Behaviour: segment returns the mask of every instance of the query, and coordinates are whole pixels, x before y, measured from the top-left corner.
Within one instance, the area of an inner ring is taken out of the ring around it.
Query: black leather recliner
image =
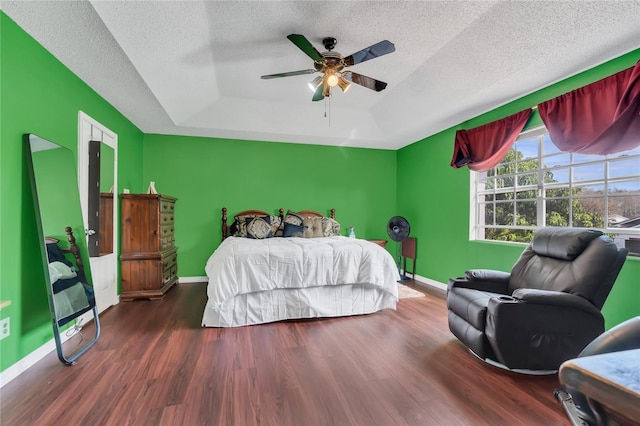
[[[626,258],[627,249],[618,249],[613,241],[598,230],[589,229],[548,227],[539,229],[512,269],[511,273],[489,270],[468,270],[463,277],[449,279],[447,294],[448,319],[450,331],[474,353],[483,360],[496,362],[510,369],[535,370],[557,370],[562,362],[578,355],[583,348],[604,331],[604,319],[600,311]]]

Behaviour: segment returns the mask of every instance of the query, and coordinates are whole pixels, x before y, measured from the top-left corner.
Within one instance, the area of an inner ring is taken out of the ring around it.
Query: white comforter
[[[363,240],[337,236],[320,238],[271,238],[263,240],[230,237],[226,239],[210,257],[205,268],[209,280],[207,309],[227,308],[232,299],[278,289],[295,289],[310,290],[317,287],[355,285],[366,288],[374,288],[387,295],[383,306],[395,305],[397,298],[397,289],[398,271],[392,256],[379,245]],[[208,324],[205,318],[202,325],[215,325]]]

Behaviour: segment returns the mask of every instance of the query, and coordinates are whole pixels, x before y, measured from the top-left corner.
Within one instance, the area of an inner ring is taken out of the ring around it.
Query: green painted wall
[[[22,141],[24,133],[33,133],[69,148],[77,157],[78,111],[83,111],[119,135],[119,186],[139,190],[142,182],[140,165],[142,161],[142,132],[71,72],[4,14],[0,12],[0,282],[0,299],[12,301],[11,305],[0,313],[1,318],[11,318],[11,335],[0,342],[0,370],[4,370],[52,338],[52,330],[42,273],[37,271],[39,248],[35,225],[35,217],[26,167]]]
[[[481,267],[508,270],[522,251],[522,245],[515,244],[469,241],[469,173],[467,169],[455,170],[450,167],[455,129],[474,127],[505,116],[633,65],[640,57],[639,50],[535,93],[397,151],[377,150],[175,136],[145,135],[0,11],[0,298],[13,304],[2,311],[0,317],[11,317],[11,336],[0,342],[0,372],[51,339],[52,335],[42,275],[33,266],[39,252],[34,223],[35,218],[22,147],[22,134],[34,133],[69,148],[76,156],[78,109],[83,111],[118,134],[119,194],[124,187],[141,193],[153,179],[159,192],[178,197],[176,227],[180,276],[203,276],[205,261],[220,242],[220,208],[227,207],[230,213],[253,207],[274,212],[280,207],[293,210],[312,209],[327,213],[334,207],[344,233],[349,225],[355,226],[358,237],[387,239],[384,226],[390,216],[400,214],[408,218],[412,226],[412,235],[418,238],[417,274],[442,282],[470,268]],[[604,308],[608,328],[640,312],[640,259],[628,259]],[[395,245],[388,245],[390,252],[395,253]]]
[[[640,49],[524,97],[473,119],[408,146],[398,151],[398,214],[405,215],[412,224],[412,235],[418,238],[418,251],[417,274],[446,284],[449,277],[460,276],[469,268],[487,268],[509,271],[524,248],[524,244],[474,241],[469,241],[470,177],[468,168],[456,169],[450,167],[456,130],[473,128],[504,117],[605,77],[632,66],[640,59]],[[603,309],[607,329],[631,317],[640,315],[640,258],[628,258]],[[536,110],[527,127],[542,123]]]
[[[177,197],[175,226],[176,244],[179,248],[179,276],[204,276],[204,266],[209,256],[219,244],[221,236],[220,223],[222,207],[227,207],[230,216],[245,209],[260,209],[277,215],[278,208],[296,210],[310,209],[318,211],[328,216],[331,208],[336,208],[336,218],[341,225],[342,234],[346,235],[348,226],[354,226],[358,238],[386,239],[386,222],[395,213],[396,191],[396,151],[260,142],[146,134],[144,138],[143,182],[155,181],[157,192]]]

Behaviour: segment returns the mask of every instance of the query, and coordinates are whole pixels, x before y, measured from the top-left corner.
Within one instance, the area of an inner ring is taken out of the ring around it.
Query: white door
[[[113,182],[112,186],[113,194],[113,249],[111,253],[89,258],[93,285],[95,293],[96,303],[99,313],[111,306],[120,302],[117,292],[117,255],[119,223],[117,206],[118,202],[117,185],[117,151],[118,142],[117,135],[87,115],[79,111],[78,165],[78,175],[80,195],[87,240],[88,244],[88,233],[93,231],[88,228],[89,204],[88,200],[89,164],[89,141],[100,141],[107,146],[113,149],[113,162],[107,165],[102,163],[101,167],[113,167]]]

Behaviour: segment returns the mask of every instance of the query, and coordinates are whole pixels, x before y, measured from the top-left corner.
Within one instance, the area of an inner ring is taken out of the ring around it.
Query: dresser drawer
[[[164,283],[167,283],[174,279],[177,275],[177,252],[173,251],[168,257],[163,257],[163,279]]]
[[[163,280],[165,284],[170,282],[175,279],[176,279],[177,275],[177,264],[176,264],[171,267],[163,272]]]
[[[172,251],[167,257],[163,257],[162,259],[163,263],[163,271],[167,271],[173,267],[177,264],[177,253],[176,251]]]
[[[160,215],[160,225],[162,226],[169,225],[173,225],[174,223],[174,216],[175,216],[173,212],[161,212]]]
[[[175,203],[176,202],[163,199],[161,199],[160,204],[160,212],[163,213],[173,213],[175,208]]]
[[[160,227],[160,242],[161,250],[163,250],[173,247],[175,239],[174,234],[174,228],[173,223],[169,225],[164,225]]]
[[[173,235],[171,235],[160,239],[160,250],[164,250],[169,249],[173,247],[175,243],[175,239]]]

